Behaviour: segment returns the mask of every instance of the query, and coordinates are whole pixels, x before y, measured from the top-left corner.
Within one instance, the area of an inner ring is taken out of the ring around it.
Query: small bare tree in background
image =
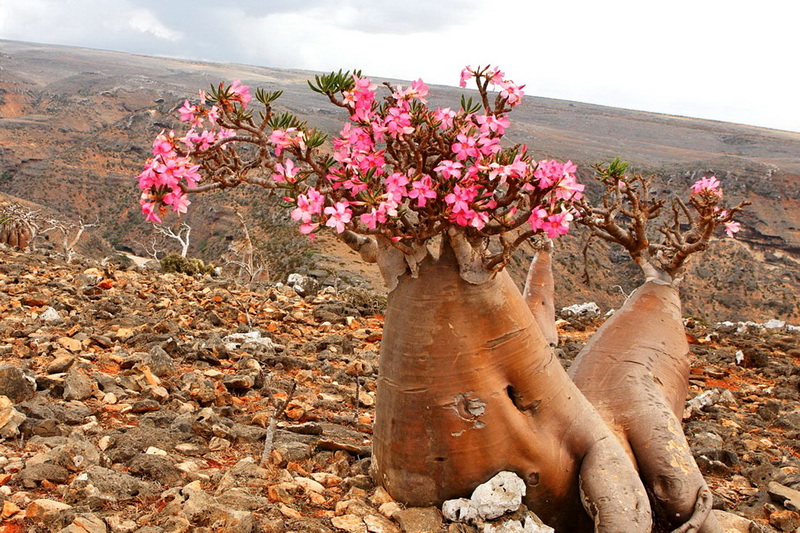
[[[153,225],[154,230],[169,239],[175,240],[179,243],[181,248],[180,255],[183,259],[187,257],[190,243],[190,236],[192,229],[187,223],[183,222],[176,231],[172,228],[154,224]]]
[[[269,279],[269,267],[267,262],[262,255],[256,252],[248,227],[245,221],[244,217],[238,209],[233,210],[240,223],[244,237],[244,243],[232,243],[229,247],[229,253],[237,255],[235,259],[225,258],[225,263],[238,268],[237,278],[241,281],[251,282],[260,278]]]
[[[77,223],[60,219],[47,219],[42,221],[45,228],[38,233],[45,234],[53,231],[60,235],[64,255],[67,263],[71,263],[74,258],[75,251],[75,247],[87,229],[99,226],[97,219],[92,223],[87,223],[80,219]]]

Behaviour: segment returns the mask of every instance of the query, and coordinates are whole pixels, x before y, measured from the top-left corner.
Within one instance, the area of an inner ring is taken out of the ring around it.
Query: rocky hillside
[[[472,525],[448,522],[437,509],[402,508],[369,477],[371,433],[384,300],[366,291],[325,289],[302,298],[294,288],[263,283],[247,287],[226,279],[113,268],[93,261],[66,266],[55,254],[19,253],[0,247],[0,533],[77,533],[272,532],[323,533],[478,532]],[[691,320],[686,324],[694,353],[690,393],[683,422],[696,459],[711,486],[719,516],[737,532],[793,532],[800,522],[799,330],[730,324],[710,326]],[[561,360],[566,367],[602,319],[592,314],[560,320]],[[504,519],[516,520],[524,508]]]
[[[38,204],[72,220],[100,220],[95,237],[118,249],[145,255],[153,234],[136,209],[138,195],[134,178],[148,154],[151,138],[163,129],[178,126],[174,113],[186,97],[221,80],[239,79],[248,84],[285,91],[280,105],[326,130],[336,132],[342,119],[326,100],[310,91],[305,83],[314,73],[146,57],[92,50],[0,41],[0,191]],[[511,140],[528,143],[537,155],[574,160],[580,164],[584,181],[590,177],[592,164],[619,155],[644,173],[659,172],[661,191],[682,192],[702,173],[712,169],[722,180],[731,203],[746,198],[754,203],[741,218],[744,227],[735,241],[717,241],[704,260],[694,261],[684,292],[687,313],[707,320],[782,319],[800,323],[800,134],[531,97],[518,110]],[[296,235],[287,216],[258,190],[242,190],[226,196],[219,194],[197,198],[186,221],[193,227],[191,254],[215,263],[243,234],[230,206],[237,204],[265,252],[276,280],[293,271],[310,272],[330,285],[341,281],[370,283],[379,278],[374,270],[351,260],[355,257],[330,240],[315,248]],[[558,244],[558,299],[564,306],[593,299],[604,308],[616,307],[640,279],[618,251],[600,249],[588,256],[591,284],[583,282],[582,236],[579,232]],[[462,90],[435,86],[433,103],[455,105]],[[97,242],[90,247],[93,254],[112,253]],[[521,254],[519,265],[527,263]]]

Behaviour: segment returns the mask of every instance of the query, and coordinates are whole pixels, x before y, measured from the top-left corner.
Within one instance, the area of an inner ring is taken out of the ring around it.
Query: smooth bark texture
[[[681,427],[681,420],[688,389],[689,363],[689,348],[685,334],[678,291],[671,283],[652,277],[628,298],[623,307],[600,327],[574,361],[569,372],[575,383],[626,447],[655,503],[656,519],[668,526],[682,532],[722,533],[722,529],[710,511],[710,492],[695,462]]]
[[[516,286],[503,270],[483,284],[471,284],[461,279],[456,258],[449,246],[444,246],[441,258],[422,260],[417,277],[405,273],[389,297],[382,344],[373,445],[377,479],[397,500],[415,506],[440,505],[444,499],[466,496],[478,485],[502,470],[515,471],[527,484],[525,503],[558,531],[583,532],[651,532],[649,501],[639,478],[616,439],[594,409],[571,382],[542,335]]]
[[[545,339],[550,346],[558,346],[558,333],[555,323],[554,280],[552,270],[551,245],[549,244],[542,249],[538,250],[531,263],[527,276],[523,296],[537,323]]]

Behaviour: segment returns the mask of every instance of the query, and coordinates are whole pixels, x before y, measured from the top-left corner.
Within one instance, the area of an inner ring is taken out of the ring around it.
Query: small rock
[[[390,520],[380,515],[375,514],[372,514],[362,517],[369,533],[400,533],[400,529]]]
[[[139,529],[138,525],[135,521],[123,518],[116,515],[112,515],[105,518],[106,522],[113,533],[132,533],[138,529]]]
[[[98,466],[91,466],[75,478],[69,486],[64,499],[69,503],[81,503],[92,508],[101,508],[140,497],[145,497],[155,492],[157,488],[155,484],[143,481],[124,473],[120,473]]]
[[[47,365],[46,370],[47,374],[57,374],[67,372],[72,365],[75,361],[75,356],[70,354],[57,357]]]
[[[61,337],[57,339],[58,344],[59,344],[67,350],[74,353],[77,353],[81,351],[83,347],[82,342],[74,338],[68,337]]]
[[[767,490],[771,498],[778,503],[782,504],[787,509],[791,511],[800,512],[800,491],[789,488],[773,481],[773,482],[768,483]]]
[[[401,528],[406,533],[438,533],[442,527],[443,521],[440,511],[434,507],[426,508],[410,508],[399,511],[393,514],[392,518],[397,521]]]
[[[732,513],[715,509],[711,512],[716,516],[717,520],[725,533],[750,533],[752,521],[751,520]]]
[[[58,311],[48,306],[39,316],[40,319],[49,324],[53,324],[58,323],[64,321]]]
[[[779,510],[781,511],[776,511],[770,514],[769,519],[770,526],[771,525],[782,532],[792,532],[799,528],[800,528],[800,516],[797,512],[786,510]]]
[[[63,398],[68,401],[75,400],[82,401],[92,396],[95,390],[95,384],[93,380],[85,375],[81,370],[73,367],[67,374],[64,380],[64,387]]]
[[[155,375],[161,377],[175,374],[177,370],[175,363],[168,353],[161,347],[156,345],[151,348],[144,360],[145,363]]]
[[[47,499],[37,499],[30,503],[26,509],[25,516],[27,518],[37,522],[43,522],[48,521],[49,518],[72,508],[72,506],[58,501]]]
[[[101,518],[93,514],[85,514],[76,517],[70,525],[58,532],[61,533],[107,533],[108,531],[106,524]]]
[[[0,396],[0,438],[11,438],[16,437],[19,433],[19,427],[26,421],[27,417],[14,408],[11,400],[5,396]]]
[[[0,396],[6,396],[11,402],[15,404],[23,402],[33,397],[35,393],[34,383],[26,377],[21,369],[13,365],[8,364],[0,365]]]
[[[21,297],[20,300],[23,305],[30,307],[41,307],[47,305],[49,301],[48,297],[42,294],[38,293],[28,294]]]
[[[499,517],[508,512],[516,511],[519,507],[526,490],[524,482],[514,473],[505,471],[499,473],[487,482],[478,486],[470,498],[478,513],[484,519],[491,519]]]
[[[338,529],[352,533],[367,533],[367,527],[362,518],[358,516],[350,514],[339,516],[331,518],[332,525]]]
[[[445,518],[452,522],[462,522],[475,523],[478,518],[478,511],[470,499],[462,498],[444,501],[442,505],[442,512]]]

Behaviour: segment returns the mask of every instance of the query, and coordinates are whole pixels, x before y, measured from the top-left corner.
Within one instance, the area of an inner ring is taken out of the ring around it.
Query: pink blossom
[[[728,237],[733,238],[735,233],[737,233],[741,228],[741,224],[735,221],[729,221],[724,224],[726,233]]]
[[[554,194],[556,199],[563,200],[581,200],[586,185],[578,183],[574,175],[565,173],[559,182],[557,183]]]
[[[438,196],[433,189],[431,176],[425,175],[418,180],[412,183],[412,188],[408,193],[408,197],[417,200],[417,207],[424,207],[429,199],[434,199]]]
[[[452,206],[453,212],[469,211],[469,204],[474,200],[477,195],[477,187],[474,185],[466,187],[462,187],[459,185],[455,185],[453,192],[446,195],[444,199],[446,203]]]
[[[182,107],[178,110],[180,114],[180,120],[186,122],[190,122],[192,126],[196,127],[200,127],[202,124],[202,117],[199,113],[199,108],[195,105],[191,105],[186,98]]]
[[[416,99],[424,103],[428,102],[425,98],[428,94],[429,90],[428,86],[420,79],[412,82],[409,88],[403,90],[399,86],[393,95],[394,100],[409,100]]]
[[[434,120],[441,123],[440,127],[445,130],[452,128],[453,124],[453,120],[456,115],[455,111],[454,111],[449,108],[442,108],[438,107],[434,113]]]
[[[456,159],[462,161],[470,157],[478,157],[480,153],[477,147],[477,137],[463,133],[461,133],[456,136],[458,142],[452,144],[451,147],[452,152],[456,155]]]
[[[325,207],[324,214],[329,215],[329,217],[325,225],[329,227],[335,228],[337,233],[341,233],[345,230],[345,226],[351,221],[352,216],[352,212],[349,207],[349,203],[345,201],[337,202],[331,207]]]
[[[291,127],[284,130],[277,129],[272,132],[269,139],[271,143],[275,146],[275,155],[279,157],[284,149],[293,146],[295,143],[294,137],[296,136],[297,132],[296,128]]]
[[[482,132],[486,133],[490,132],[495,133],[498,135],[503,135],[505,131],[510,125],[510,121],[506,116],[486,115],[476,115],[474,118],[475,122],[479,125]]]
[[[463,164],[449,160],[443,160],[433,171],[438,172],[446,179],[455,178],[461,177],[461,169],[463,168]]]
[[[218,107],[215,105],[208,110],[207,115],[208,120],[213,124],[217,124],[216,123],[219,119],[219,111]]]
[[[304,223],[300,225],[299,230],[301,234],[309,235],[312,241],[314,240],[314,232],[320,227],[319,223],[314,223],[308,222],[310,223]]]
[[[142,213],[146,215],[146,221],[150,222],[161,223],[162,219],[159,217],[157,204],[153,202],[150,202],[142,200],[141,205]]]
[[[284,163],[277,163],[275,166],[275,172],[272,176],[273,181],[280,183],[286,182],[293,183],[300,167],[295,167],[293,162],[291,159],[287,159]]]
[[[174,155],[174,147],[172,141],[165,136],[162,131],[162,133],[158,135],[154,141],[152,146],[153,150],[153,154],[156,156],[170,156]],[[170,136],[172,136],[174,132],[170,132]]]
[[[500,84],[502,88],[500,95],[512,107],[520,104],[524,95],[523,89],[526,85],[516,85],[509,81],[507,81]]]
[[[467,87],[467,81],[471,79],[474,75],[470,66],[466,66],[461,72],[460,81],[459,86],[463,88]]]
[[[720,187],[720,182],[713,176],[701,178],[691,186],[692,194],[699,194],[706,193],[721,197],[722,195],[722,191]]]
[[[505,74],[497,67],[491,71],[486,74],[487,78],[491,84],[498,85],[502,84],[504,82],[504,78]]]
[[[240,102],[243,108],[245,108],[252,98],[249,92],[249,87],[245,85],[241,84],[240,80],[236,79],[230,87],[230,91],[232,94],[231,100],[238,101]]]
[[[322,213],[322,207],[324,203],[324,196],[313,188],[309,188],[306,193],[298,195],[296,202],[298,206],[290,214],[291,218],[302,222],[306,224],[311,222],[314,215],[318,215]]]
[[[394,138],[401,138],[405,134],[412,134],[415,130],[411,123],[411,115],[401,107],[392,107],[388,109],[384,124],[390,136]]]
[[[498,153],[501,149],[500,140],[498,137],[490,136],[482,133],[478,140],[479,148],[480,153],[485,156],[489,156]]]
[[[360,215],[361,222],[371,229],[376,229],[377,225],[384,223],[391,217],[395,217],[398,215],[397,210],[398,204],[394,201],[390,199],[380,203],[377,208],[371,208],[370,212]]]
[[[386,178],[385,182],[385,186],[387,193],[391,194],[399,199],[401,199],[408,194],[407,187],[409,180],[405,175],[399,172],[395,172]]]
[[[186,195],[178,188],[163,197],[162,202],[166,205],[171,205],[173,210],[174,211],[179,213],[186,213],[188,207],[191,203]]]
[[[540,160],[534,173],[534,177],[538,180],[537,186],[541,189],[546,189],[551,187],[563,177],[564,173],[564,165],[558,161],[552,160]]]

